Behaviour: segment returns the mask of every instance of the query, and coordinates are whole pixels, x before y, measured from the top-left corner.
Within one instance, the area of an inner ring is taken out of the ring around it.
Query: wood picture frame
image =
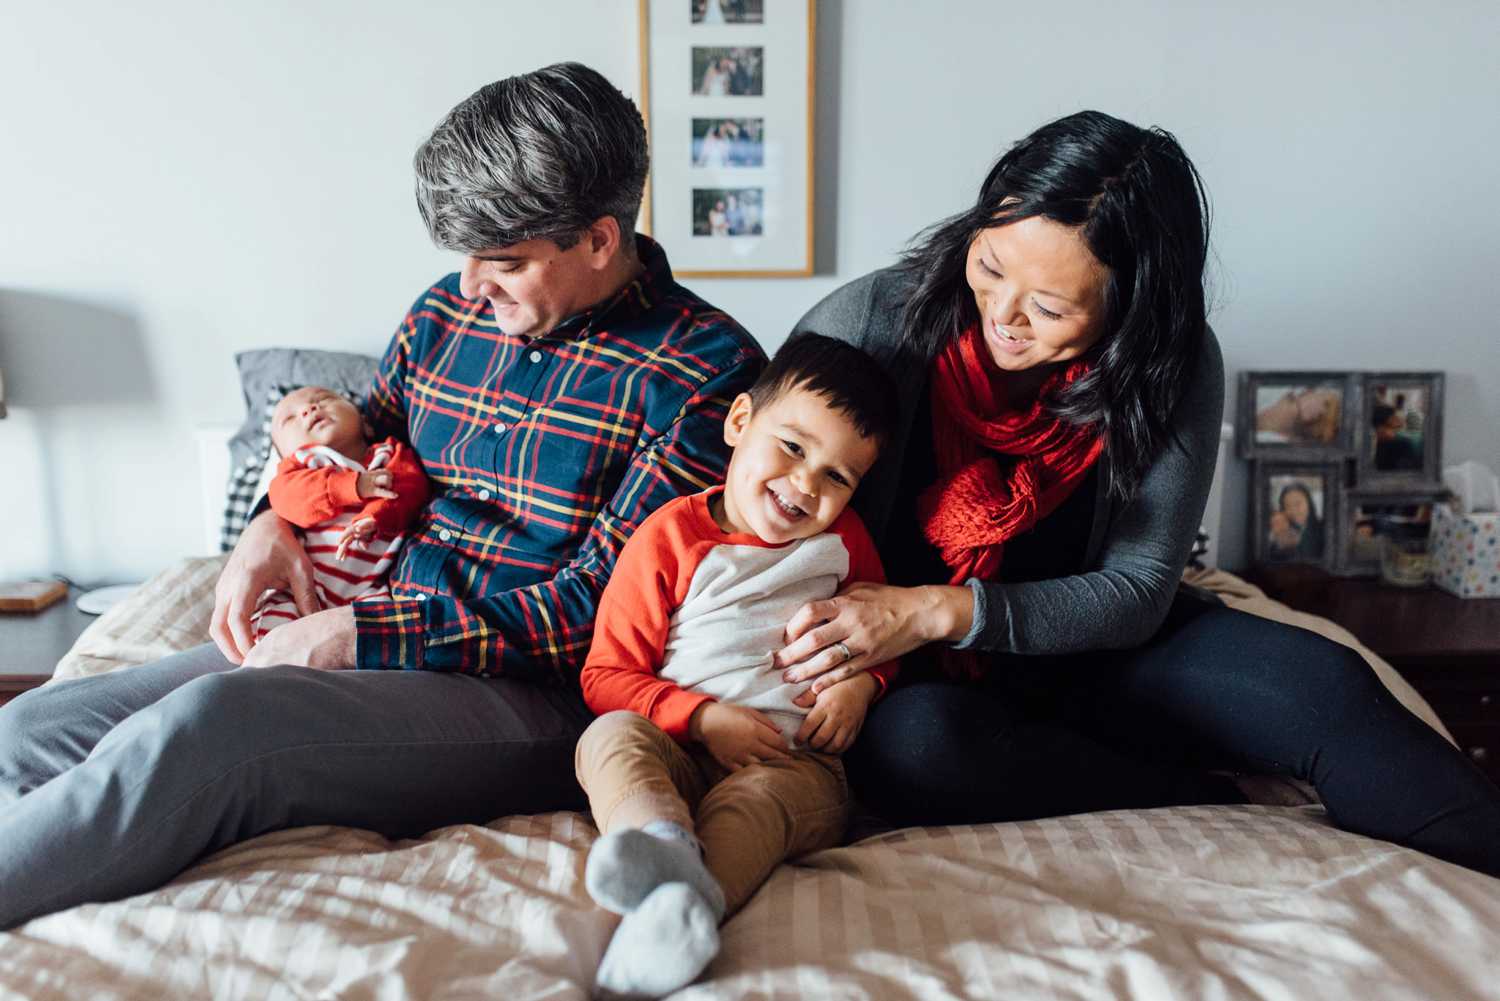
[[[1322,463],[1254,461],[1251,468],[1252,498],[1250,509],[1250,536],[1252,559],[1255,563],[1304,563],[1332,570],[1332,535],[1339,502],[1343,464],[1342,459]],[[1294,495],[1301,492],[1306,511]]]
[[[1318,462],[1354,456],[1357,442],[1356,425],[1362,381],[1354,372],[1304,370],[1296,371],[1243,371],[1239,373],[1236,437],[1241,458],[1288,462]]]
[[[1357,487],[1393,491],[1441,490],[1444,380],[1443,372],[1427,371],[1423,372],[1366,372],[1361,374],[1361,396],[1355,457]]]
[[[639,0],[640,104],[652,157],[638,228],[663,244],[677,276],[714,278],[805,277],[814,274],[814,136],[816,0]]]
[[[1394,492],[1382,490],[1353,488],[1343,491],[1335,513],[1336,520],[1333,526],[1333,572],[1345,576],[1378,576],[1380,571],[1380,548],[1385,538],[1426,539],[1431,532],[1432,508],[1445,495],[1438,491],[1423,490]]]

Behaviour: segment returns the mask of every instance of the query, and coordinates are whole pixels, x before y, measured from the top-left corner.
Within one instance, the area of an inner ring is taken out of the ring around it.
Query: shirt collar
[[[627,323],[656,308],[675,284],[667,256],[659,244],[646,235],[635,233],[637,255],[643,266],[633,278],[608,298],[567,318],[545,336],[573,339],[584,338],[603,326]]]

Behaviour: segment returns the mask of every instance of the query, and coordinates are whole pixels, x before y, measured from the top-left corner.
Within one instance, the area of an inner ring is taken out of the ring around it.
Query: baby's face
[[[363,430],[361,414],[354,404],[339,394],[322,387],[302,387],[286,395],[274,410],[272,420],[272,438],[279,454],[284,457],[307,445],[325,445],[345,454],[360,455],[367,444]]]
[[[825,531],[845,509],[858,484],[879,456],[877,439],[863,437],[848,416],[832,408],[823,397],[800,387],[789,389],[755,412],[746,393],[733,402],[725,426],[725,441],[735,448],[726,477],[724,497],[725,515],[735,530],[753,533],[766,542],[780,543],[813,536]]]

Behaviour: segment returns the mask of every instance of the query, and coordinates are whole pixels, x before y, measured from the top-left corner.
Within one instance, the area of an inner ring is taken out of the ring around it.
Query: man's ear
[[[602,216],[590,225],[583,238],[588,244],[591,258],[596,268],[602,268],[611,262],[622,244],[624,236],[618,221],[612,216]]]
[[[753,415],[753,402],[749,393],[740,393],[731,404],[724,423],[724,442],[731,447],[737,447],[742,439],[746,428]]]

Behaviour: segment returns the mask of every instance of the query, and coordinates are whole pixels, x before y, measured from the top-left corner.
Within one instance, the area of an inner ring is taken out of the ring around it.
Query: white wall
[[[55,570],[90,581],[139,578],[197,544],[199,518],[189,432],[193,423],[239,419],[241,406],[231,355],[245,348],[289,343],[378,353],[411,299],[453,262],[428,244],[409,193],[412,150],[449,107],[487,81],[562,59],[581,59],[636,92],[635,3],[625,0],[223,4],[181,0],[137,6],[78,2],[6,7],[0,39],[0,350],[13,410],[0,425],[0,578]],[[1494,348],[1500,203],[1493,190],[1500,135],[1493,53],[1500,38],[1500,10],[1489,0],[1429,5],[1265,2],[1243,10],[1192,2],[906,3],[826,0],[820,6],[820,277],[803,280],[694,282],[773,348],[802,310],[842,282],[888,262],[911,233],[966,204],[1001,148],[1048,119],[1087,106],[1174,130],[1205,175],[1217,210],[1216,323],[1231,371],[1269,366],[1435,368],[1448,371],[1447,456],[1500,463],[1500,350]],[[1244,472],[1230,469],[1226,526],[1243,525]],[[1239,563],[1243,540],[1225,538],[1224,562]]]

